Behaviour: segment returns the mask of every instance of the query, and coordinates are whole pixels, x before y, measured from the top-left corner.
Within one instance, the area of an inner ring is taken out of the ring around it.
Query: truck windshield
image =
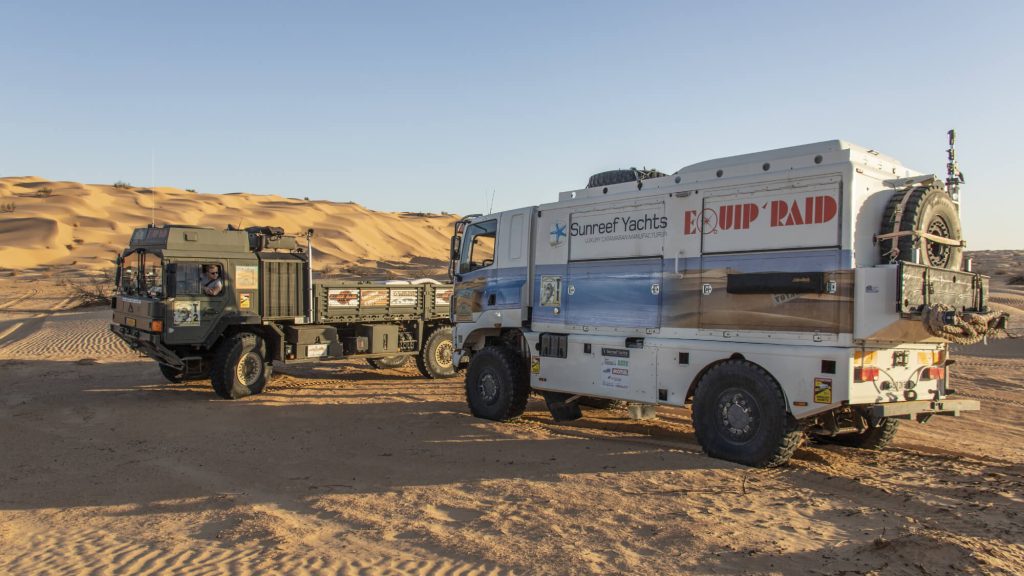
[[[121,270],[121,284],[120,289],[123,294],[138,295],[145,295],[156,298],[161,297],[163,292],[163,274],[162,259],[159,255],[142,250],[138,250],[124,257]]]

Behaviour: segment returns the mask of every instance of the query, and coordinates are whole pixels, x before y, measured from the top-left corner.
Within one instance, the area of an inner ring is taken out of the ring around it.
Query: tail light
[[[932,366],[924,369],[921,376],[922,379],[935,380],[943,378],[945,375],[945,371],[944,367],[938,366]]]
[[[873,381],[877,379],[880,373],[879,367],[867,366],[854,367],[854,380],[857,382]]]
[[[150,320],[150,331],[155,332],[162,332],[163,328],[163,324],[162,320]]]

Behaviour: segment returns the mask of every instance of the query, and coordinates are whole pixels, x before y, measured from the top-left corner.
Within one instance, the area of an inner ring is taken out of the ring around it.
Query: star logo
[[[567,233],[566,231],[567,227],[565,223],[560,221],[554,223],[553,227],[550,233],[550,242],[551,246],[557,246],[564,243]]]

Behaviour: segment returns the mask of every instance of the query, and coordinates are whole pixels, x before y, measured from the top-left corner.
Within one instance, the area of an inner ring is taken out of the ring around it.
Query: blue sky
[[[945,131],[956,127],[961,165],[966,175],[964,219],[970,249],[1024,248],[1017,220],[1024,212],[1024,180],[1016,172],[1024,127],[1023,2],[585,2],[46,2],[0,2],[0,176],[29,175],[94,183],[158,184],[214,193],[239,191],[357,202],[374,209],[466,213],[486,211],[493,193],[495,210],[553,201],[559,191],[580,188],[592,172],[643,165],[666,171],[716,157],[837,138],[876,148],[921,171],[944,172]]]

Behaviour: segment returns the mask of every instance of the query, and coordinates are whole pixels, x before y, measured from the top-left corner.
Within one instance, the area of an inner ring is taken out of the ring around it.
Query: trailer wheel
[[[219,347],[214,357],[211,379],[213,388],[217,395],[226,399],[238,399],[250,395],[262,393],[269,375],[263,351],[263,342],[257,335],[249,333],[240,333],[228,337]]]
[[[762,368],[748,361],[735,359],[723,362],[710,369],[699,381],[693,406],[693,421],[698,441],[709,456],[757,467],[774,467],[786,463],[800,444],[804,433],[786,409],[785,400],[777,381]]]
[[[958,241],[962,239],[961,224],[957,208],[943,186],[935,185],[896,193],[890,200],[883,217],[882,234],[894,233],[897,223],[900,231],[922,231],[933,235]],[[960,269],[962,261],[962,247],[939,243],[922,237],[908,235],[892,239],[884,239],[879,242],[883,263],[892,259],[913,262],[915,249],[920,253],[920,263],[940,268]],[[897,222],[897,211],[906,198],[903,211]]]
[[[498,421],[506,421],[516,418],[524,412],[530,391],[529,376],[521,358],[512,349],[502,346],[489,346],[472,356],[466,375],[465,386],[467,402],[471,412],[476,417]]]
[[[388,356],[390,357],[372,358],[368,358],[367,363],[374,369],[386,369],[402,368],[407,362],[410,356]]]
[[[453,331],[452,326],[443,326],[432,331],[426,339],[425,344],[416,358],[417,367],[423,376],[431,379],[449,378],[455,375],[455,367],[453,361],[454,346],[452,341]]]
[[[832,437],[821,436],[817,439],[827,443],[868,450],[881,450],[891,443],[898,429],[899,420],[892,418],[882,418],[876,423],[870,426],[864,431],[859,433],[843,434]]]

